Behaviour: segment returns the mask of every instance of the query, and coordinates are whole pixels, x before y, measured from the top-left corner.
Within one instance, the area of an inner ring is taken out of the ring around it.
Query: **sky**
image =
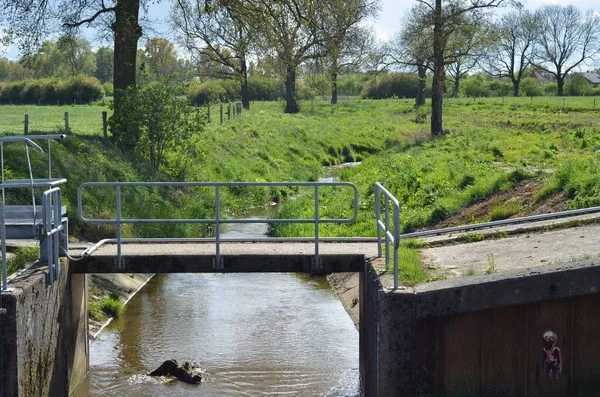
[[[377,19],[370,21],[375,30],[377,38],[383,42],[393,37],[395,33],[399,31],[401,26],[402,20],[405,14],[416,2],[413,0],[381,0],[381,10]],[[155,32],[152,32],[152,37],[166,37],[173,40],[172,31],[169,27],[168,20],[170,6],[173,2],[167,0],[163,0],[157,4],[151,4],[149,10],[149,18],[155,28]],[[598,0],[572,0],[568,1],[560,0],[525,0],[525,8],[533,10],[545,4],[560,4],[564,5],[571,4],[583,11],[592,10],[600,12],[600,5]],[[14,45],[4,49],[0,48],[0,56],[4,56],[10,59],[15,60],[19,58],[19,53]],[[92,45],[95,47],[108,44],[94,42],[95,36],[93,32],[88,31],[84,33],[88,40],[92,41]],[[144,46],[144,39],[140,40],[140,46]]]

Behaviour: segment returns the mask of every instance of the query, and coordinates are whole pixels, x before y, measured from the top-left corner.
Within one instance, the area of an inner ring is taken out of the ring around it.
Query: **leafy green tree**
[[[92,51],[90,43],[84,39],[78,38],[72,35],[67,35],[60,38],[57,43],[57,49],[60,53],[62,64],[66,68],[68,76],[75,76],[80,74],[91,75],[93,76],[96,70],[96,57]]]
[[[173,43],[166,39],[162,38],[152,38],[147,41],[145,48],[145,61],[149,74],[153,75],[155,79],[160,78],[167,78],[177,71],[177,55]]]
[[[112,48],[108,47],[100,47],[96,52],[96,70],[95,75],[102,83],[111,82],[113,81],[114,57],[114,52]]]
[[[285,1],[259,0],[247,0],[246,5],[247,9],[254,14],[254,20],[262,20],[261,24],[256,27],[260,35],[258,42],[262,53],[269,56],[277,62],[276,69],[283,73],[286,91],[285,96],[286,106],[285,113],[296,113],[300,111],[296,98],[296,77],[299,66],[308,60],[325,55],[317,46],[322,43],[319,27],[317,21],[324,5],[311,0],[293,0]]]
[[[337,103],[337,77],[352,65],[358,66],[366,60],[373,47],[374,41],[371,29],[358,25],[369,17],[376,16],[378,11],[378,3],[374,0],[331,0],[323,3],[323,7],[316,20],[319,26],[325,57],[325,62],[328,74],[331,81],[331,104]]]

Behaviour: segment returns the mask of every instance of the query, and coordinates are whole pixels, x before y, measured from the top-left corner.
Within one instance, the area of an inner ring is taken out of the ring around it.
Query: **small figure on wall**
[[[562,360],[560,348],[556,347],[558,337],[553,331],[549,330],[543,334],[543,341],[544,345],[543,349],[544,371],[549,377],[550,379],[554,379],[558,382],[562,369]]]

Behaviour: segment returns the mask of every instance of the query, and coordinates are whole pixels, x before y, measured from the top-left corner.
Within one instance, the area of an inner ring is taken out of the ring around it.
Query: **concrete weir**
[[[383,288],[374,270],[368,266],[360,295],[361,309],[361,373],[367,397],[431,395],[462,396],[597,396],[600,389],[600,361],[598,357],[600,337],[600,266],[592,261],[546,266],[494,274],[437,281],[402,290],[391,290]]]
[[[2,383],[3,396],[67,396],[72,394],[88,373],[87,295],[85,274],[71,274],[69,264],[62,261],[63,271],[59,280],[50,286],[46,284],[47,267],[35,265],[16,277],[10,284],[12,291],[1,293],[1,307],[6,309],[6,313],[1,315],[2,357],[3,372]]]

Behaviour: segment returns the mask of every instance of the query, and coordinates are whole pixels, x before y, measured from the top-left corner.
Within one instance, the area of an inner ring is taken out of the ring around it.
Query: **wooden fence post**
[[[108,139],[107,130],[107,111],[102,111],[103,132],[104,139],[106,140]]]
[[[210,104],[209,102],[207,109],[207,119],[208,123],[211,123],[211,110],[210,112],[211,106],[210,108]]]
[[[230,120],[231,118],[231,105],[232,104],[228,103],[227,112],[227,119]]]
[[[65,128],[65,132],[69,132],[70,131],[69,124],[69,112],[65,112],[64,114]]]
[[[24,135],[28,135],[29,129],[29,125],[28,114],[25,114],[24,117]]]

